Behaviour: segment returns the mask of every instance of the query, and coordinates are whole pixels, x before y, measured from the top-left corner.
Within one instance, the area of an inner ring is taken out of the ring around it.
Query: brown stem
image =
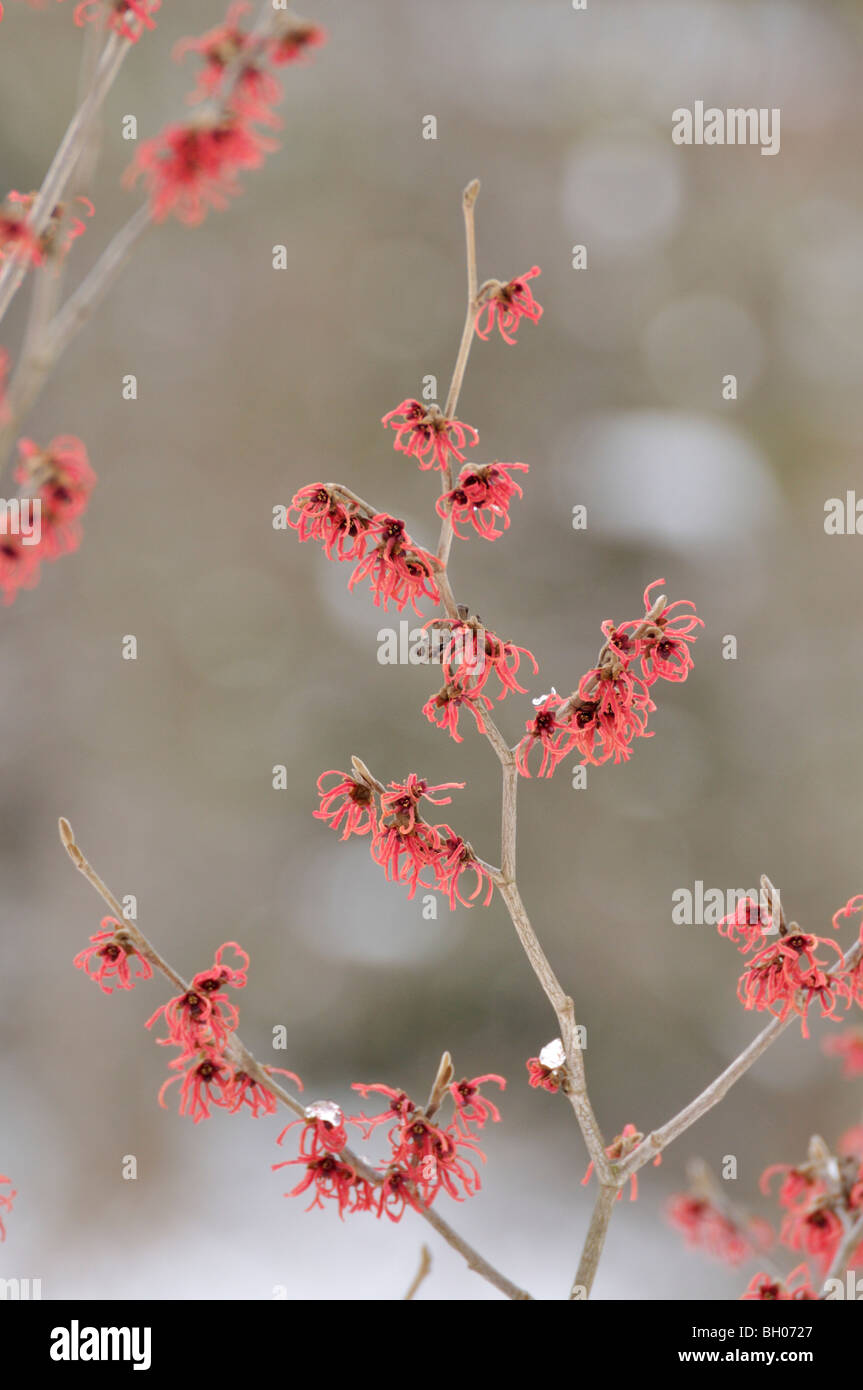
[[[608,1227],[620,1189],[615,1185],[601,1185],[597,1195],[588,1231],[573,1285],[569,1297],[571,1301],[590,1297],[599,1262],[604,1246]]]

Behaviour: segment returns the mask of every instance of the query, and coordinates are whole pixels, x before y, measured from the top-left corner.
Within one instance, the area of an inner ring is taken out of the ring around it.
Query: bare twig
[[[413,1300],[425,1278],[430,1274],[432,1266],[431,1253],[424,1243],[421,1247],[419,1268],[404,1297],[404,1302]]]

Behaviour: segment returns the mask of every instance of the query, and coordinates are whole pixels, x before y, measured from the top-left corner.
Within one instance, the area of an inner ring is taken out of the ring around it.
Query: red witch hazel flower
[[[417,616],[422,616],[417,604],[419,598],[426,597],[437,603],[441,600],[434,574],[438,564],[433,556],[414,544],[405,530],[403,521],[384,514],[375,514],[372,519],[376,542],[372,551],[359,561],[352,573],[348,585],[350,591],[362,580],[369,579],[371,586],[374,605],[386,609],[391,601],[400,612],[409,602]]]
[[[6,1231],[2,1216],[2,1212],[10,1212],[13,1207],[13,1200],[17,1196],[17,1192],[13,1189],[5,1193],[0,1192],[0,1242],[5,1241],[6,1237]],[[7,1185],[11,1188],[12,1179],[0,1174],[0,1185]]]
[[[665,606],[657,613],[652,612],[654,602],[650,597],[651,591],[665,584],[665,579],[659,579],[646,587],[644,594],[645,616],[623,624],[615,631],[613,639],[626,654],[640,658],[643,680],[650,686],[658,679],[680,682],[686,679],[693,665],[689,644],[696,640],[698,634],[696,628],[703,626],[703,620],[693,611],[694,605],[688,600],[681,600]]]
[[[537,324],[544,310],[534,298],[530,287],[527,282],[541,273],[540,268],[535,266],[522,276],[505,284],[498,281],[489,281],[481,288],[479,297],[484,300],[475,320],[476,334],[484,340],[488,338],[496,324],[504,341],[511,345],[516,343],[515,334],[521,319],[525,318]]]
[[[191,1053],[185,1053],[169,1064],[170,1068],[179,1072],[185,1066],[184,1074],[169,1077],[159,1091],[159,1105],[166,1109],[165,1095],[169,1087],[176,1082],[181,1082],[179,1114],[191,1116],[195,1124],[211,1116],[210,1105],[225,1109],[231,1108],[234,1092],[234,1067],[216,1048],[205,1047]]]
[[[139,177],[143,177],[149,194],[152,219],[159,224],[173,214],[188,226],[200,225],[210,208],[222,210],[242,191],[236,180],[239,172],[260,167],[266,154],[276,148],[275,143],[252,129],[237,115],[224,118],[215,124],[171,125],[155,137],[142,143],[125,176],[127,186],[133,186]]]
[[[751,1256],[757,1250],[763,1250],[772,1243],[773,1234],[768,1224],[762,1221],[749,1221],[745,1227],[735,1222],[708,1199],[696,1193],[684,1193],[673,1196],[666,1209],[666,1215],[670,1224],[683,1235],[688,1248],[701,1250],[735,1267]]]
[[[474,719],[479,733],[485,734],[486,726],[482,716],[483,712],[489,713],[492,708],[492,702],[479,688],[460,685],[448,682],[436,693],[430,696],[421,710],[428,720],[447,732],[457,742],[462,742],[463,738],[458,731],[459,715],[462,709],[468,711]]]
[[[85,970],[88,976],[96,981],[104,993],[111,994],[114,988],[131,991],[137,981],[151,978],[153,973],[149,962],[138,954],[121,924],[113,917],[107,916],[101,920],[101,930],[90,938],[91,944],[75,957],[74,964],[76,968]]]
[[[31,439],[23,438],[18,441],[19,460],[14,477],[41,505],[41,542],[38,548],[41,556],[53,560],[78,548],[81,538],[80,519],[89,504],[90,497],[97,480],[82,441],[72,436],[57,436],[43,451]]]
[[[34,191],[26,195],[13,190],[7,197],[7,232],[13,252],[29,264],[42,266],[47,261],[60,262],[64,259],[73,241],[84,233],[86,226],[81,217],[72,214],[64,203],[57,203],[38,239],[31,232],[27,221],[37,195]],[[87,197],[79,196],[74,199],[88,218],[96,214],[92,203]],[[0,258],[3,253],[4,238],[2,217],[0,220]]]
[[[380,533],[370,516],[365,514],[354,504],[345,499],[339,500],[338,489],[330,490],[323,482],[305,486],[294,496],[287,514],[287,524],[296,530],[299,541],[320,540],[329,559],[357,561],[364,556],[370,541],[379,538]]]
[[[483,689],[492,673],[500,681],[499,701],[504,699],[508,692],[527,693],[516,679],[523,657],[531,664],[535,676],[539,670],[533,654],[526,649],[499,638],[476,618],[455,621],[436,619],[429,626],[444,624],[448,633],[441,657],[441,664],[444,676],[449,683],[465,685],[470,682]]]
[[[315,817],[328,822],[333,829],[339,829],[344,822],[341,839],[346,840],[353,834],[362,835],[376,830],[376,816],[373,790],[367,783],[336,770],[331,770],[322,774],[317,780],[321,801],[319,809],[313,813]],[[325,786],[325,779],[334,777],[338,779],[328,790]]]
[[[226,1107],[230,1113],[236,1113],[246,1106],[255,1118],[262,1114],[272,1115],[277,1113],[279,1103],[275,1094],[259,1081],[242,1070],[234,1070],[230,1096]],[[295,1073],[281,1068],[266,1066],[261,1069],[268,1075],[282,1075],[288,1077],[302,1092],[303,1083]]]
[[[521,775],[530,778],[528,758],[533,747],[538,743],[542,750],[542,759],[538,776],[550,777],[572,748],[575,741],[575,735],[568,719],[562,723],[557,717],[558,712],[569,704],[553,688],[550,692],[532,702],[537,711],[534,717],[526,723],[527,734],[518,745],[516,751],[516,762]]]
[[[222,989],[224,985],[243,988],[247,981],[248,955],[232,941],[219,948],[212,969],[195,974],[188,990],[159,1007],[144,1026],[150,1029],[161,1016],[168,1028],[168,1037],[156,1040],[162,1044],[182,1047],[187,1055],[202,1047],[221,1051],[227,1044],[229,1034],[236,1029],[239,1013]],[[238,953],[239,966],[228,965],[222,954],[229,950]]]
[[[509,506],[512,499],[523,495],[523,490],[508,474],[513,470],[528,471],[529,466],[522,463],[504,463],[497,462],[475,469],[468,467],[462,470],[455,487],[438,498],[436,509],[441,518],[451,517],[453,532],[461,539],[465,539],[458,525],[472,524],[479,536],[491,541],[499,538],[510,525]]]
[[[566,1078],[566,1055],[561,1039],[555,1038],[541,1050],[538,1057],[528,1059],[526,1064],[529,1075],[529,1083],[531,1087],[544,1089],[551,1093],[558,1093]]]
[[[630,1122],[605,1150],[606,1156],[614,1162],[619,1162],[628,1158],[631,1154],[644,1140],[644,1135]],[[634,1173],[630,1180],[630,1201],[636,1201],[638,1194],[638,1174]],[[581,1184],[586,1185],[589,1181],[592,1174],[594,1165],[591,1160]],[[662,1155],[660,1151],[653,1160],[653,1166],[658,1166],[662,1161]],[[622,1190],[617,1192],[617,1201],[622,1198]]]
[[[450,1085],[449,1090],[454,1100],[456,1121],[465,1125],[473,1123],[482,1128],[488,1120],[499,1122],[501,1118],[500,1113],[495,1105],[480,1093],[480,1086],[493,1082],[503,1091],[506,1087],[506,1079],[496,1074],[486,1074],[470,1080],[466,1079]]]
[[[426,406],[414,399],[408,399],[382,417],[382,424],[396,430],[394,449],[416,459],[421,469],[437,468],[444,471],[451,459],[464,462],[463,448],[475,446],[479,440],[478,432],[472,427],[454,419],[447,419],[436,404]]]
[[[818,1293],[812,1288],[810,1273],[807,1264],[801,1264],[794,1269],[785,1280],[776,1279],[763,1271],[755,1274],[741,1297],[741,1301],[809,1301],[818,1299]]]
[[[321,1156],[310,1160],[302,1157],[272,1165],[273,1170],[299,1163],[304,1164],[306,1171],[299,1183],[284,1196],[291,1197],[301,1195],[314,1187],[314,1195],[306,1210],[317,1208],[323,1209],[326,1201],[337,1201],[340,1217],[344,1216],[345,1211],[351,1212],[370,1209],[373,1191],[369,1183],[357,1174],[354,1168],[331,1153],[326,1153]]]
[[[20,261],[29,266],[37,266],[43,264],[43,256],[39,240],[32,231],[27,220],[26,212],[21,205],[23,201],[22,195],[12,191],[0,209],[0,262],[13,259]]]
[[[838,1036],[830,1036],[823,1041],[822,1046],[824,1054],[841,1058],[843,1065],[843,1076],[850,1078],[863,1075],[863,1029],[856,1028],[847,1030]]]
[[[310,59],[311,50],[326,43],[328,35],[324,29],[310,22],[294,18],[286,18],[279,32],[267,42],[267,53],[270,61],[276,66],[304,63]]]
[[[316,1158],[325,1153],[338,1154],[347,1146],[346,1123],[358,1123],[351,1119],[347,1120],[338,1104],[332,1101],[316,1101],[305,1108],[305,1119],[292,1121],[281,1131],[276,1142],[281,1145],[289,1132],[298,1124],[303,1124],[299,1146],[299,1155],[305,1158]]]
[[[466,907],[474,906],[481,893],[485,890],[482,906],[489,906],[494,890],[494,882],[486,869],[477,859],[470,845],[446,825],[434,827],[441,839],[440,852],[435,856],[432,866],[435,877],[435,888],[447,896],[451,910],[455,911],[457,902]],[[468,887],[473,887],[473,891],[465,894],[461,885],[464,878],[468,879]]]
[[[776,935],[779,929],[766,903],[760,903],[749,896],[738,901],[733,912],[722,919],[718,924],[718,932],[734,944],[740,943],[738,948],[744,955],[763,942],[765,935]]]
[[[844,1236],[845,1228],[841,1218],[831,1206],[821,1205],[807,1211],[792,1210],[786,1216],[779,1237],[789,1248],[802,1253],[817,1262],[823,1274],[830,1268]]]
[[[190,51],[202,58],[204,64],[197,89],[188,98],[190,103],[211,97],[218,92],[226,70],[248,46],[249,31],[239,24],[240,17],[249,13],[252,7],[248,0],[238,0],[229,7],[224,21],[198,37],[187,37],[180,40],[174,45],[172,55],[175,61],[181,62]]]
[[[253,7],[245,0],[230,5],[224,22],[197,38],[185,38],[176,44],[173,53],[175,60],[181,60],[190,51],[203,59],[204,65],[196,88],[187,99],[191,104],[214,98],[221,90],[224,76],[230,68],[235,75],[229,98],[230,109],[241,116],[273,126],[280,123],[271,109],[283,96],[282,87],[263,64],[269,56],[265,46],[237,21]],[[241,54],[246,55],[238,71],[234,65]],[[261,57],[260,63],[254,59],[256,51]]]
[[[153,30],[156,26],[153,16],[161,7],[161,0],[108,0],[107,8],[103,0],[84,0],[75,7],[74,22],[80,27],[87,23],[97,21],[105,14],[105,28],[132,43],[137,43],[145,30]]]
[[[40,571],[40,559],[37,547],[25,543],[21,535],[0,532],[0,591],[2,591],[4,605],[10,605],[15,599],[19,590],[33,588],[38,582]]]
[[[815,955],[816,948],[821,944],[835,951],[841,963],[843,953],[831,940],[804,933],[798,929],[786,934],[756,953],[750,960],[738,984],[738,996],[745,1008],[766,1011],[783,1021],[793,1013],[800,1017],[803,1036],[808,1037],[808,1010],[813,1002],[819,1002],[822,1017],[836,1019],[835,1007],[841,998],[850,1003],[849,985],[841,975],[828,975],[824,968],[828,963]]]

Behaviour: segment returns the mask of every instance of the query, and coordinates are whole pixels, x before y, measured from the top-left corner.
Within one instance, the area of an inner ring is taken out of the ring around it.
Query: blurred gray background
[[[378,420],[433,372],[445,393],[463,317],[462,186],[477,175],[480,277],[508,278],[538,263],[542,324],[522,326],[517,347],[477,344],[458,412],[482,433],[476,458],[528,461],[532,469],[504,540],[454,545],[454,589],[502,635],[534,649],[542,668],[530,691],[569,690],[597,653],[601,619],[636,616],[644,584],[663,575],[670,596],[693,598],[706,623],[688,684],[661,688],[653,729],[628,766],[592,770],[583,792],[566,775],[521,784],[520,886],[544,945],[588,1030],[589,1084],[605,1133],[660,1124],[699,1091],[759,1029],[734,999],[740,957],[711,927],[672,926],[671,893],[684,886],[748,887],[768,871],[798,921],[817,931],[863,882],[860,848],[861,539],[824,535],[824,500],[861,489],[863,202],[859,154],[861,9],[856,3],[606,3],[379,0],[349,6],[322,0],[312,14],[331,34],[310,68],[285,71],[282,144],[231,209],[194,231],[172,223],[153,231],[52,380],[23,432],[80,434],[99,476],[80,553],[45,568],[40,586],[3,611],[1,1167],[19,1187],[0,1275],[42,1278],[44,1296],[203,1298],[401,1298],[415,1270],[424,1225],[308,1213],[269,1168],[281,1120],[217,1116],[198,1127],[155,1105],[167,1059],[142,1024],[165,995],[158,982],[106,999],[70,965],[103,915],[99,901],[66,860],[55,831],[61,813],[116,894],[137,894],[140,925],[185,974],[207,966],[222,939],[240,939],[253,958],[240,1031],[265,1061],[274,1024],[287,1026],[290,1049],[271,1058],[301,1073],[309,1094],[349,1102],[351,1080],[397,1083],[423,1096],[445,1046],[462,1076],[498,1070],[510,1078],[477,1200],[440,1210],[509,1275],[543,1298],[566,1295],[591,1210],[583,1148],[567,1104],[527,1087],[525,1061],[557,1032],[500,903],[428,921],[367,859],[312,818],[317,774],[358,754],[385,780],[414,771],[469,784],[446,813],[488,859],[497,860],[498,769],[483,739],[456,745],[420,716],[436,673],[377,663],[379,615],[362,589],[346,595],[348,570],[271,526],[272,508],[307,482],[334,477],[404,518],[419,543],[433,544],[435,480],[395,454]],[[685,1251],[660,1214],[691,1156],[740,1159],[733,1196],[767,1213],[756,1183],[765,1164],[802,1158],[811,1131],[832,1139],[859,1117],[859,1094],[819,1052],[820,1025],[807,1045],[792,1028],[721,1107],[679,1141],[615,1215],[595,1292],[611,1299],[737,1297],[757,1265],[733,1273]],[[80,39],[68,5],[32,13],[12,0],[0,33],[0,186],[37,187],[72,110]],[[132,148],[119,137],[122,116],[137,113],[142,139],[182,116],[194,69],[168,61],[173,41],[218,22],[219,3],[183,0],[131,54],[108,104],[94,218],[69,264],[73,283],[140,199],[119,187]],[[781,152],[672,145],[671,110],[695,102],[781,108]],[[498,1297],[433,1237],[434,1270],[422,1298]],[[531,707],[517,696],[500,707],[503,730],[515,740]],[[22,292],[0,340],[16,353],[26,305]],[[721,400],[721,377],[738,374],[739,401]],[[273,764],[289,767],[291,791],[272,790]],[[288,246],[289,271],[272,271],[273,244]],[[122,400],[121,375],[134,372],[140,399]],[[123,635],[138,636],[139,660],[121,660]],[[123,1155],[138,1156],[139,1180],[121,1180]],[[575,503],[589,506],[587,532],[570,527]],[[425,114],[438,117],[438,141],[420,138]],[[588,245],[588,270],[570,268],[577,243]],[[721,659],[726,634],[738,637],[738,661]]]

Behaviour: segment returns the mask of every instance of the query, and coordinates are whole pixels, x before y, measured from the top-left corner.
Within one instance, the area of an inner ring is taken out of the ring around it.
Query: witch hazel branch
[[[141,143],[125,175],[126,187],[145,186],[146,200],[116,233],[84,280],[63,300],[63,279],[74,243],[99,220],[88,193],[99,153],[99,121],[105,100],[132,48],[155,31],[162,0],[88,0],[68,7],[62,18],[85,30],[80,69],[81,99],[38,191],[9,191],[0,209],[0,321],[27,280],[32,280],[32,293],[25,334],[13,373],[11,354],[0,346],[0,470],[14,445],[21,422],[34,405],[51,371],[103,299],[147,230],[171,217],[194,229],[212,210],[223,210],[243,192],[239,176],[259,168],[279,144],[273,134],[282,124],[275,110],[284,93],[277,72],[301,64],[327,40],[325,30],[274,0],[264,0],[254,22],[248,22],[253,6],[245,0],[231,4],[223,21],[201,36],[179,41],[172,56],[199,65],[197,80],[187,99],[194,111]],[[6,606],[40,581],[42,561],[54,561],[80,547],[81,523],[97,480],[82,439],[64,434],[41,446],[25,436],[18,438],[13,477],[18,493],[0,504],[0,593]],[[7,13],[2,38],[8,39],[11,23]]]

